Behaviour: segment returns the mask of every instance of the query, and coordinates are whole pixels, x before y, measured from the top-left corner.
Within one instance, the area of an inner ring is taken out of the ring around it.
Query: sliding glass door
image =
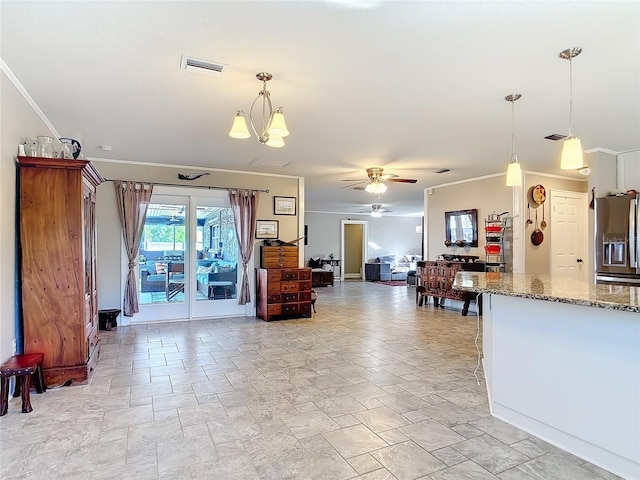
[[[195,250],[196,254],[192,264],[191,282],[197,292],[192,306],[192,317],[204,317],[224,315],[234,315],[244,312],[244,307],[237,306],[237,295],[239,274],[238,269],[239,250],[233,215],[227,200],[226,205],[222,205],[220,199],[199,197],[195,197],[191,199],[195,206]]]
[[[233,218],[226,191],[203,192],[199,190],[156,187],[148,211],[139,252],[138,278],[140,313],[134,316],[132,323],[158,321],[179,320],[208,317],[245,315],[245,307],[237,305],[238,273],[238,245]]]

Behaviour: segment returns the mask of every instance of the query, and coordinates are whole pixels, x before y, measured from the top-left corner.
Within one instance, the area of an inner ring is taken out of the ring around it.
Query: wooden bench
[[[0,366],[1,387],[0,390],[0,416],[6,415],[8,410],[8,400],[9,378],[16,375],[16,382],[13,397],[22,396],[22,413],[30,413],[33,409],[30,400],[31,377],[35,374],[35,384],[38,393],[43,393],[46,389],[42,367],[43,353],[16,355],[12,357]]]

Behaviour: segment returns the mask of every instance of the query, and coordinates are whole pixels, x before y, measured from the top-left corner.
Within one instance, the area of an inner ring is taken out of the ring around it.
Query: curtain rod
[[[138,183],[142,184],[147,183],[152,183],[153,185],[168,186],[173,186],[191,188],[203,188],[211,190],[215,189],[220,190],[252,190],[260,192],[269,193],[269,189],[255,189],[251,188],[229,187],[216,186],[196,185],[190,185],[170,183],[155,182],[145,181],[133,181],[134,183]],[[105,179],[104,182],[111,182],[118,181],[113,179]],[[120,180],[124,182],[126,180]]]

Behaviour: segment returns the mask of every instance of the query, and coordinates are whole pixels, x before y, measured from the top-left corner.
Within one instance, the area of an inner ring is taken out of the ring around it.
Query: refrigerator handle
[[[638,206],[638,199],[636,198],[629,203],[629,243],[630,267],[638,269],[638,260],[640,245],[636,238],[640,213]]]

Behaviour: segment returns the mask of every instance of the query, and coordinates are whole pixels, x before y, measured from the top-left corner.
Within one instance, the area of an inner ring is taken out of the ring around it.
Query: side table
[[[322,264],[323,265],[327,264],[332,266],[333,268],[333,275],[335,280],[340,281],[342,280],[341,269],[341,260],[337,259],[322,259],[320,260]],[[336,272],[336,268],[338,272],[337,274]]]
[[[98,311],[99,317],[99,330],[105,330],[110,331],[113,327],[117,327],[117,318],[122,311],[119,309],[107,309]]]

